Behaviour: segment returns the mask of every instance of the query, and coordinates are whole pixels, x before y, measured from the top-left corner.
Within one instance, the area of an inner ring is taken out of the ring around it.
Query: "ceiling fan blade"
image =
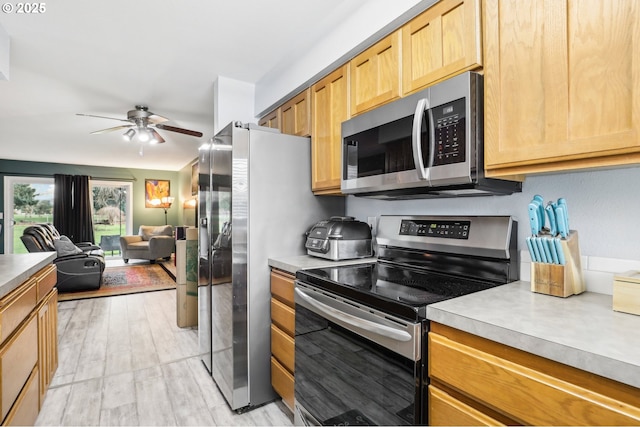
[[[89,133],[91,134],[98,134],[107,133],[109,132],[133,127],[135,125],[131,124],[133,125],[123,125],[105,129],[100,130]]]
[[[130,120],[126,119],[124,119],[109,117],[94,115],[78,113],[75,115],[87,117],[102,118],[106,119],[122,121],[126,122],[130,122]]]
[[[162,116],[160,116],[154,113],[152,113],[147,119],[149,123],[154,124],[162,123],[165,122],[169,121],[169,119]]]
[[[198,137],[202,137],[204,135],[200,132],[194,131],[181,128],[163,124],[156,124],[155,127],[159,129],[164,130],[180,133],[192,136]]]

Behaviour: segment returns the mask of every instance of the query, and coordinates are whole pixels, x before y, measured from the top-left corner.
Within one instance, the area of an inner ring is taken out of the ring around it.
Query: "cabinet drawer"
[[[428,407],[429,420],[428,424],[432,426],[499,426],[505,424],[492,418],[464,403],[456,399],[447,393],[431,385],[428,388]]]
[[[57,269],[55,265],[49,265],[38,272],[34,277],[37,283],[37,301],[40,302],[53,288],[57,282]]]
[[[620,384],[616,390],[607,379],[602,378],[594,383],[594,376],[551,361],[545,361],[532,355],[524,355],[516,350],[494,343],[482,343],[482,350],[431,332],[429,336],[429,376],[489,407],[494,408],[506,416],[526,425],[640,425],[640,407],[620,399],[629,387]],[[597,390],[600,383],[610,391],[606,395]],[[593,389],[579,385],[583,381],[592,381]],[[492,349],[491,353],[485,351],[485,347]],[[545,369],[537,369],[538,364]],[[509,358],[520,361],[516,363]]]
[[[15,401],[37,363],[38,353],[37,319],[34,314],[0,349],[0,379],[1,399],[0,399],[2,419],[6,416],[9,410]]]
[[[36,280],[32,278],[18,288],[0,300],[0,342],[4,342],[19,325],[25,319],[26,319],[35,307],[37,301]]]
[[[287,406],[293,411],[294,405],[294,378],[273,356],[271,359],[271,373],[272,385],[275,391],[280,395]]]
[[[286,275],[282,273],[271,271],[271,292],[274,297],[291,307],[295,307],[294,296],[294,283],[295,277],[290,275]]]
[[[271,302],[271,316],[272,322],[289,335],[293,337],[295,334],[295,310],[272,297]]]
[[[16,402],[2,425],[27,426],[34,425],[39,412],[39,394],[38,379],[39,373],[37,368],[32,371],[32,373]]]
[[[293,373],[295,364],[294,365],[295,358],[294,351],[295,353],[294,339],[274,325],[272,323],[271,328],[271,351],[274,357],[286,368]]]

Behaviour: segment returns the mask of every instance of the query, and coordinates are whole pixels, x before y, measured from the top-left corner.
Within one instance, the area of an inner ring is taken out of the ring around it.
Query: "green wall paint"
[[[190,185],[191,173],[191,163],[180,171],[163,171],[139,169],[116,168],[92,166],[65,164],[21,161],[0,159],[0,176],[2,183],[0,190],[0,212],[4,212],[4,176],[15,176],[53,177],[54,174],[87,175],[95,179],[128,181],[133,182],[133,229],[135,234],[140,225],[159,225],[164,224],[164,210],[157,208],[145,208],[144,197],[145,179],[162,179],[170,181],[171,195],[176,199],[173,206],[167,210],[168,223],[174,225],[184,225],[187,218],[183,213],[183,201],[191,196],[190,188],[185,183],[185,179]],[[0,253],[4,253],[4,220],[2,220],[3,227],[0,236]]]

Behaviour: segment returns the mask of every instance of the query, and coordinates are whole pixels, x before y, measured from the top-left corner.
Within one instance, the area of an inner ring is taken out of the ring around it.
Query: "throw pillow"
[[[70,255],[79,254],[83,253],[83,251],[72,243],[68,238],[65,240],[61,239],[65,236],[61,236],[61,238],[54,240],[54,245],[56,249],[58,257],[61,257]]]

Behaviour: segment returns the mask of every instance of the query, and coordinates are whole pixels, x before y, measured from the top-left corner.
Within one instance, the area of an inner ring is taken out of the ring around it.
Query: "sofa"
[[[105,265],[104,253],[100,247],[90,242],[75,243],[62,234],[51,224],[36,224],[26,228],[20,238],[29,252],[56,252],[57,256],[53,262],[57,268],[57,287],[59,292],[73,292],[99,289]]]
[[[169,260],[175,248],[175,240],[172,225],[156,226],[152,226],[140,225],[138,235],[124,236],[120,236],[120,246],[122,257],[125,263],[128,263],[130,259],[141,259],[148,260],[153,263],[160,258]]]

